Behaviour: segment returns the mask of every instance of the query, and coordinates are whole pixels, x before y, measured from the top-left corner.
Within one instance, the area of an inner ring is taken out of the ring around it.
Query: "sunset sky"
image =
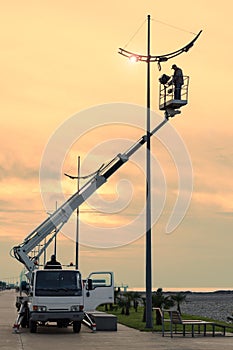
[[[77,155],[81,156],[81,170],[83,174],[94,172],[106,161],[122,152],[143,135],[143,112],[142,119],[135,114],[146,105],[146,63],[133,64],[117,53],[119,47],[146,55],[147,31],[146,15],[151,14],[151,53],[155,55],[171,52],[187,44],[202,28],[203,32],[191,50],[163,64],[160,73],[155,62],[151,68],[152,128],[163,115],[158,106],[158,78],[164,73],[172,75],[171,65],[176,63],[190,79],[189,104],[182,109],[182,114],[170,120],[166,135],[178,135],[186,147],[192,163],[193,179],[193,190],[190,206],[183,220],[171,234],[167,234],[165,229],[176,201],[178,188],[177,164],[159,138],[154,137],[152,141],[152,169],[153,205],[159,202],[162,208],[153,207],[153,214],[156,218],[152,229],[153,245],[153,288],[203,288],[212,289],[233,288],[232,268],[233,222],[233,203],[232,180],[233,176],[232,81],[232,66],[233,58],[232,35],[233,31],[232,16],[233,6],[230,0],[219,2],[197,0],[193,3],[182,0],[165,2],[144,0],[110,1],[103,0],[86,2],[77,0],[7,1],[0,0],[0,41],[1,45],[0,66],[0,118],[1,128],[0,179],[0,280],[19,276],[23,266],[9,255],[11,248],[18,244],[54,210],[61,197],[52,181],[48,190],[52,196],[51,208],[45,207],[41,197],[40,176],[41,163],[46,146],[56,137],[56,130],[64,132],[71,119],[76,121],[77,129],[67,129],[73,136],[69,149],[63,149],[63,143],[58,142],[48,172],[52,169],[56,160],[61,161],[61,187],[66,198],[76,190],[77,183],[62,176],[64,172],[75,175],[77,171]],[[92,271],[114,271],[117,285],[126,284],[131,288],[143,288],[145,284],[145,237],[142,231],[143,217],[137,222],[136,218],[145,205],[145,147],[132,162],[127,163],[89,202],[80,208],[80,239],[83,244],[80,249],[80,269],[84,278]],[[65,264],[74,261],[74,249],[75,221],[64,233],[58,236],[58,260]],[[115,234],[104,235],[113,229]],[[109,120],[103,115],[107,109]],[[166,190],[166,199],[161,191]],[[48,255],[52,253],[51,246]]]

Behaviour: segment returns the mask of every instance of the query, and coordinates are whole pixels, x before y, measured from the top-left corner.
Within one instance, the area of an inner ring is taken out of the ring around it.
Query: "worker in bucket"
[[[182,86],[184,83],[183,77],[183,73],[181,69],[175,64],[173,64],[171,69],[175,70],[174,71],[174,75],[173,73],[172,79],[169,83],[169,85],[175,84],[174,85],[175,87],[174,98],[178,100],[181,100],[181,90]]]

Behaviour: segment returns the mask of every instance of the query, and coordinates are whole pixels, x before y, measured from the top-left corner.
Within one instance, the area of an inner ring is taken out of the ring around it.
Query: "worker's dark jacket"
[[[61,264],[57,261],[48,261],[45,266],[44,269],[62,269]]]
[[[182,70],[179,68],[177,68],[174,73],[172,80],[173,84],[176,85],[183,85],[184,83]]]

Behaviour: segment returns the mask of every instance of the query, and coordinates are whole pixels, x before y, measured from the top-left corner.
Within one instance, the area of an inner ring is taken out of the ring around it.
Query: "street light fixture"
[[[146,328],[153,328],[152,315],[152,279],[151,246],[151,171],[150,130],[150,62],[157,62],[159,70],[161,69],[161,63],[166,61],[179,55],[184,52],[188,52],[198,38],[202,31],[199,32],[192,41],[182,48],[168,54],[156,56],[152,56],[150,53],[150,14],[147,17],[148,26],[147,35],[147,55],[142,55],[131,52],[126,50],[122,48],[119,48],[119,54],[120,54],[130,59],[131,62],[136,62],[141,61],[147,63],[147,128],[147,144],[146,169],[147,178],[146,187]]]
[[[138,56],[134,55],[131,55],[129,58],[131,62],[131,63],[135,63],[138,62],[139,59]]]

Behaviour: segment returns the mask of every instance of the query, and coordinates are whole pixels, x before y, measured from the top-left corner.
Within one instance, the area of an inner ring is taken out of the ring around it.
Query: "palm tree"
[[[158,288],[156,292],[152,294],[152,303],[153,307],[163,308],[167,309],[175,305],[174,304],[174,303],[170,296],[171,295],[165,296],[163,291],[162,288]]]
[[[130,292],[127,292],[123,293],[119,292],[116,296],[116,297],[115,301],[117,305],[121,308],[121,314],[126,316],[130,315],[130,310],[129,312],[130,307],[131,299],[132,301],[132,296]]]
[[[127,302],[125,298],[121,298],[118,300],[118,304],[121,309],[121,314],[124,315],[126,314],[126,306]]]
[[[125,315],[128,315],[126,316],[130,315],[131,300],[132,302],[134,298],[134,292],[125,292],[123,295],[125,299]]]
[[[164,295],[162,288],[158,288],[156,292],[152,294],[152,306],[155,308],[161,309],[163,308],[168,309],[173,306],[174,306],[174,302],[169,295],[167,296]],[[156,310],[156,325],[161,325],[162,323],[161,312],[160,314],[159,310]],[[146,300],[147,299],[143,298],[144,309],[143,318],[143,322],[145,322],[146,318]]]
[[[171,299],[170,295],[166,296],[164,294],[162,288],[158,288],[156,292],[152,294],[152,306],[156,308],[162,309],[163,308],[168,309],[173,306],[174,306],[174,300]],[[157,311],[156,309],[156,325],[161,325],[162,323],[161,314],[158,309]]]
[[[180,304],[184,302],[186,298],[186,295],[184,293],[180,292],[179,292],[176,294],[171,296],[172,300],[177,304],[177,310],[181,315],[181,311]]]
[[[141,294],[138,292],[132,292],[133,307],[134,307],[136,313],[138,308],[139,302],[141,299]]]
[[[143,307],[144,307],[143,312],[143,317],[142,322],[146,322],[146,298],[144,297],[142,297]]]

